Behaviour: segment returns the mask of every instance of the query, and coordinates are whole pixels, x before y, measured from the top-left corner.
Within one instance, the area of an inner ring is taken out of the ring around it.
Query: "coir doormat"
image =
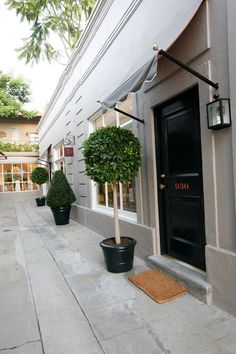
[[[141,289],[147,294],[154,300],[159,303],[163,303],[171,300],[183,295],[187,293],[187,290],[179,284],[165,275],[159,271],[154,269],[135,275],[129,276],[128,279]]]

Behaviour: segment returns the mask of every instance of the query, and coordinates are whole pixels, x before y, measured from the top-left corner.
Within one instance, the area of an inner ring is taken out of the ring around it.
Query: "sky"
[[[30,85],[31,93],[31,102],[24,106],[27,110],[36,110],[42,114],[55,89],[62,73],[65,68],[66,67],[55,62],[51,64],[45,61],[38,64],[30,65],[32,64],[25,64],[24,61],[17,58],[18,54],[15,50],[23,45],[22,39],[30,36],[29,27],[27,23],[20,22],[20,18],[16,16],[15,12],[12,10],[8,10],[4,4],[4,0],[0,0],[0,71],[11,74],[15,77],[22,76]]]

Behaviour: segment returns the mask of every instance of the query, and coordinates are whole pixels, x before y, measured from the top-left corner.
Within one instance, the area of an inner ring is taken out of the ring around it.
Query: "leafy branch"
[[[30,30],[31,33],[29,37],[24,40],[25,44],[16,50],[19,52],[19,58],[24,59],[26,63],[36,63],[43,59],[46,59],[50,62],[54,60],[59,60],[63,57],[69,57],[82,32],[83,28],[91,13],[96,0],[66,0],[62,1],[56,0],[7,0],[6,5],[11,9],[15,10],[16,14],[20,17],[21,22],[27,21],[32,26]],[[60,39],[63,49],[63,53],[53,45],[53,35]]]

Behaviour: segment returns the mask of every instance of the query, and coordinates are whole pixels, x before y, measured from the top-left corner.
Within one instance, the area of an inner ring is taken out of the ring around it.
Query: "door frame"
[[[154,131],[155,135],[154,139],[155,143],[156,161],[156,184],[158,208],[159,220],[160,246],[160,254],[168,254],[168,238],[166,235],[166,219],[165,200],[164,193],[161,192],[158,185],[164,181],[160,178],[161,170],[164,165],[164,160],[162,151],[162,147],[164,143],[165,135],[163,132],[163,127],[160,120],[157,117],[156,111],[163,106],[170,104],[176,100],[179,96],[186,94],[190,91],[195,89],[197,91],[198,99],[194,105],[195,107],[195,111],[199,118],[199,131],[201,159],[201,167],[200,171],[202,180],[202,184],[203,212],[202,219],[204,232],[205,234],[205,222],[204,199],[203,178],[202,157],[201,138],[200,115],[199,92],[198,84],[190,87],[185,90],[178,93],[165,101],[160,103],[153,108],[154,126]],[[161,142],[158,141],[161,136]]]

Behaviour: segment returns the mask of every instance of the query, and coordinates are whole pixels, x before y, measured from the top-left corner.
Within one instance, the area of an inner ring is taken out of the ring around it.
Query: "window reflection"
[[[127,211],[136,212],[136,205],[135,186],[135,179],[132,181],[126,182],[122,184],[123,202],[123,209]]]
[[[97,201],[99,205],[104,205],[105,207],[106,203],[106,199],[105,194],[106,196],[105,189],[105,184],[98,184],[97,187]]]

